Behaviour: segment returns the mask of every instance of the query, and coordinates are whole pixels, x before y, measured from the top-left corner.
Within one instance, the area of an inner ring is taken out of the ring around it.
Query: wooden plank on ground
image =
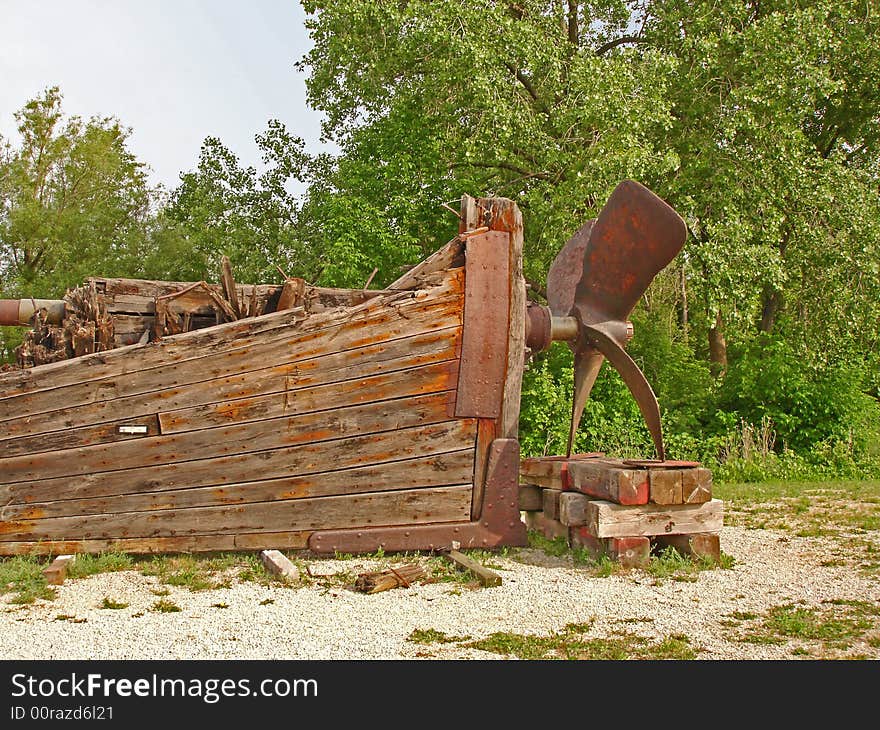
[[[228,505],[319,497],[460,484],[471,481],[473,469],[473,448],[465,450],[345,469],[334,468],[307,475],[258,480],[220,486],[197,487],[72,499],[62,497],[53,501],[9,504],[3,510],[3,520],[48,518],[95,514],[129,513],[206,506]]]
[[[132,513],[92,515],[29,520],[13,520],[0,522],[0,541],[59,540],[76,538],[93,539],[116,539],[134,537],[177,537],[207,533],[216,534],[288,530],[294,531],[321,530],[366,526],[409,525],[469,520],[471,488],[469,484],[446,487],[255,503],[232,506],[207,507]]]
[[[674,547],[681,555],[685,556],[710,559],[716,562],[720,562],[720,538],[718,533],[710,533],[699,533],[672,535],[659,535],[653,538],[659,548]]]
[[[0,475],[6,484],[138,468],[174,464],[236,454],[248,454],[252,468],[257,458],[255,452],[346,437],[350,434],[368,434],[448,420],[446,409],[453,391],[396,399],[263,421],[257,421],[210,429],[158,436],[38,454],[0,459]]]
[[[75,554],[58,555],[49,566],[43,569],[42,573],[46,580],[46,583],[50,585],[59,585],[63,584],[66,577],[68,568],[75,559]]]
[[[477,578],[482,586],[487,587],[492,587],[502,585],[502,577],[497,573],[478,563],[457,550],[452,550],[446,551],[446,555],[458,566],[473,573]]]
[[[261,562],[268,572],[284,580],[294,583],[300,581],[300,573],[298,568],[282,553],[276,549],[264,550],[260,553]]]
[[[722,526],[722,501],[714,499],[706,503],[695,505],[662,505],[624,506],[601,500],[590,500],[587,504],[587,521],[585,525],[587,531],[595,537],[616,537],[649,536],[669,534],[684,534],[696,532],[718,532]]]
[[[413,424],[402,421],[398,430],[374,434],[366,434],[320,442],[306,442],[298,446],[147,467],[99,473],[89,472],[75,476],[0,485],[0,505],[25,504],[75,499],[93,499],[106,496],[168,491],[199,487],[221,487],[260,480],[315,475],[334,470],[384,464],[388,462],[433,455],[461,449],[473,449],[477,429],[474,421],[439,421],[435,423],[419,423],[417,414]],[[418,412],[419,406],[410,403],[409,408]]]

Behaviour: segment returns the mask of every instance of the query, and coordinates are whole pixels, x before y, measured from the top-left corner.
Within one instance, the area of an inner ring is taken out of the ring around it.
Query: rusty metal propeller
[[[527,321],[527,343],[532,351],[546,349],[553,340],[567,340],[574,353],[574,394],[567,455],[571,454],[575,436],[587,400],[605,358],[618,371],[634,397],[651,434],[659,460],[665,459],[658,401],[643,373],[624,349],[633,332],[628,317],[657,274],[668,265],[683,247],[686,237],[686,226],[675,210],[643,185],[626,179],[617,186],[595,220],[582,226],[556,256],[547,276],[548,308],[529,303]]]

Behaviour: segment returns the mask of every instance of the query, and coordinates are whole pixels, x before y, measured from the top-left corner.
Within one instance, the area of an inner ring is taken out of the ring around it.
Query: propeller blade
[[[573,449],[575,435],[582,416],[585,405],[605,357],[596,349],[589,346],[576,352],[574,367],[574,393],[571,423],[566,455],[570,457]]]
[[[575,299],[575,290],[582,276],[586,250],[589,243],[592,229],[595,220],[589,220],[575,233],[557,254],[547,274],[546,287],[548,303],[552,314],[556,316],[566,316],[571,312]]]
[[[655,394],[643,373],[618,342],[603,325],[583,325],[583,333],[593,347],[602,353],[619,373],[635,399],[652,437],[658,457],[662,462],[665,458],[659,407]]]
[[[574,305],[579,311],[576,316],[584,323],[612,320],[625,321],[654,278],[680,251],[686,239],[686,226],[675,210],[643,185],[631,180],[625,180],[616,187],[592,227],[581,270],[581,276],[575,290]]]

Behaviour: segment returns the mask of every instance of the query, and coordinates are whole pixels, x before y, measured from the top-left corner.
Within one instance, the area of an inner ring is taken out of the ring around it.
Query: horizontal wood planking
[[[614,537],[647,536],[669,534],[684,534],[696,532],[719,532],[723,521],[721,500],[714,499],[708,502],[697,505],[664,505],[624,506],[601,500],[591,500],[586,505],[586,522],[584,526],[589,533],[595,537]]]
[[[282,531],[259,533],[241,533],[233,535],[202,535],[182,537],[166,537],[111,539],[84,539],[16,541],[0,542],[0,555],[56,555],[60,553],[96,553],[116,551],[138,554],[176,553],[230,551],[240,550],[247,551],[272,548],[295,550],[306,548],[312,531]]]
[[[402,339],[261,369],[238,375],[214,379],[179,387],[66,409],[22,419],[20,428],[46,432],[0,440],[0,458],[126,439],[115,432],[116,426],[138,421],[144,413],[151,414],[159,410],[169,411],[269,392],[284,384],[291,393],[303,388],[386,372],[392,372],[453,358],[457,355],[461,328],[451,327]]]
[[[252,398],[231,400],[158,414],[162,434],[172,434],[221,426],[231,423],[243,423],[277,418],[287,415],[323,411],[390,399],[453,390],[457,381],[459,365],[455,359],[403,370],[306,388],[286,390]]]
[[[281,418],[120,442],[0,459],[0,474],[5,483],[12,483],[144,467],[152,467],[237,454],[247,454],[301,444],[343,438],[349,435],[378,433],[415,425],[441,422],[448,419],[446,410],[454,396],[453,390],[443,393],[396,399]]]
[[[151,414],[126,418],[120,420],[77,429],[63,430],[6,440],[0,440],[0,459],[15,456],[67,449],[96,444],[120,441],[129,441],[159,435],[159,420],[157,414]],[[126,433],[119,430],[123,426],[146,426],[146,433]]]
[[[313,327],[315,316],[304,321],[304,327],[289,327],[247,338],[247,343],[234,339],[215,341],[209,351],[199,355],[197,347],[185,358],[170,356],[149,365],[143,359],[161,353],[165,341],[143,346],[138,353],[131,352],[122,375],[92,379],[87,372],[81,372],[81,382],[0,400],[0,428],[12,435],[31,433],[24,429],[37,414],[159,390],[163,390],[216,378],[244,373],[271,365],[289,363],[394,340],[429,331],[460,325],[462,300],[459,295],[417,302],[418,306],[383,307],[375,312],[376,316],[339,322],[330,327]],[[220,328],[213,327],[199,332],[211,333]],[[74,364],[82,359],[65,361]]]
[[[155,511],[204,506],[231,505],[278,500],[284,500],[462,484],[472,480],[474,457],[473,449],[469,449],[372,465],[326,471],[317,473],[218,486],[176,489],[110,496],[72,499],[61,496],[55,501],[21,504],[9,504],[0,511],[3,520],[39,519],[105,513]]]
[[[288,530],[295,531],[404,524],[408,525],[469,520],[472,485],[455,486],[266,502],[232,506],[217,506],[142,512],[121,513],[0,522],[0,541],[22,541],[30,539],[63,539],[75,536],[84,539],[108,539],[134,537],[173,537],[207,533],[215,534]]]
[[[410,420],[419,421],[418,410],[424,408],[425,420],[431,420],[431,414],[436,413],[437,421],[413,425],[403,419],[398,430],[371,434],[365,434],[257,452],[250,451],[239,454],[163,465],[96,473],[88,472],[75,476],[0,485],[0,504],[7,505],[163,491],[197,487],[218,486],[269,479],[322,473],[334,469],[342,469],[433,455],[466,448],[473,449],[478,429],[474,420],[444,420],[448,401],[433,397],[413,400],[405,414],[413,416]]]
[[[200,359],[219,350],[244,349],[258,342],[284,340],[291,337],[298,339],[329,329],[338,328],[338,334],[352,328],[358,330],[378,328],[380,334],[384,327],[417,311],[455,301],[462,302],[463,278],[459,270],[453,270],[431,289],[402,292],[374,298],[357,307],[330,311],[304,318],[300,310],[287,310],[176,335],[148,345],[135,345],[19,371],[0,373],[0,420],[26,412],[39,412],[34,405],[36,396],[71,386],[81,387],[87,382],[98,381],[177,363]]]

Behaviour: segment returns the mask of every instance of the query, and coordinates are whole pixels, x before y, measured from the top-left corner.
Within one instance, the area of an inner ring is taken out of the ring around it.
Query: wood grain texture
[[[125,347],[19,371],[0,373],[0,420],[29,412],[40,412],[45,409],[37,407],[38,395],[68,387],[81,388],[94,382],[177,363],[200,359],[219,350],[240,350],[257,344],[294,338],[293,344],[303,338],[336,327],[340,332],[362,331],[362,339],[370,340],[369,334],[379,337],[372,342],[394,338],[385,334],[385,327],[413,312],[460,299],[462,294],[463,276],[459,270],[452,270],[436,285],[427,290],[399,292],[385,297],[375,297],[356,307],[334,310],[304,318],[300,310],[288,310],[240,320],[165,338],[161,342]],[[53,392],[47,396],[53,400],[58,394]],[[367,340],[352,347],[371,343]]]
[[[253,464],[261,463],[265,457],[256,453],[286,447],[343,438],[359,434],[371,434],[448,420],[447,410],[453,391],[442,393],[397,399],[281,418],[113,443],[0,459],[0,474],[5,484],[133,469],[175,464],[187,469],[198,468],[198,464],[184,466],[185,462],[206,460],[212,457],[243,455]]]
[[[451,485],[466,483],[473,477],[473,449],[448,453],[343,469],[323,470],[316,473],[217,486],[197,487],[93,497],[67,498],[66,494],[53,501],[6,505],[0,512],[3,521],[96,514],[126,513],[285,500]]]
[[[249,359],[252,370],[147,392],[60,409],[52,412],[26,416],[0,425],[0,458],[9,456],[124,439],[108,438],[115,431],[106,427],[142,417],[153,417],[157,411],[171,411],[234,399],[251,397],[279,390],[295,391],[302,388],[401,370],[457,357],[460,350],[460,326],[452,326],[362,347],[300,359],[283,349],[276,356],[283,359],[282,364],[273,364],[273,353],[263,349]],[[216,362],[229,363],[219,355],[207,363],[207,373],[219,369]]]
[[[624,506],[601,500],[590,500],[587,504],[587,520],[584,526],[589,533],[595,537],[617,537],[648,536],[670,534],[684,534],[696,532],[718,532],[722,526],[722,504],[720,500],[714,499],[709,502],[697,505],[664,505]]]
[[[471,489],[470,484],[457,486],[255,503],[232,506],[215,506],[143,512],[91,515],[27,520],[12,520],[0,522],[0,541],[13,541],[67,539],[76,536],[85,539],[114,539],[134,537],[179,537],[202,534],[232,534],[243,532],[299,531],[357,526],[376,526],[400,524],[418,524],[468,520],[470,511]]]
[[[230,485],[295,476],[317,475],[324,472],[434,455],[462,449],[473,449],[477,430],[475,421],[443,421],[432,423],[407,426],[404,420],[397,431],[358,435],[259,452],[249,452],[185,462],[105,472],[88,472],[73,476],[0,485],[0,504],[9,505],[104,497],[116,495],[168,491],[188,488]],[[448,402],[409,404],[415,410],[428,405],[428,414],[445,408]]]

